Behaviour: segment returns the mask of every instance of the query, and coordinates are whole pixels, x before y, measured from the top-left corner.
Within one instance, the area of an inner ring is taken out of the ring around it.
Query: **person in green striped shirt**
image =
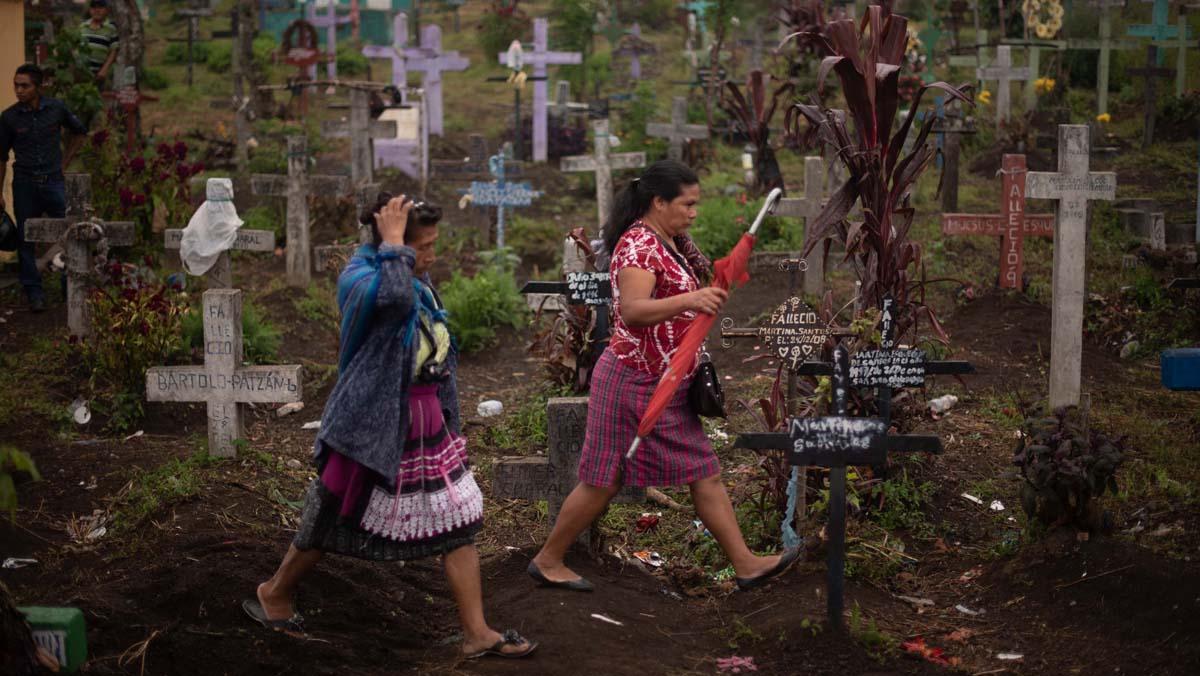
[[[103,89],[108,79],[108,75],[117,55],[119,40],[118,30],[108,18],[109,12],[108,0],[89,0],[89,19],[82,23],[80,30],[89,66],[99,86]]]

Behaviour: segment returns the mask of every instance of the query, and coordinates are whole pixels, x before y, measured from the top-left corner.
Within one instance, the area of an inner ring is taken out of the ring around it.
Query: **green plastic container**
[[[18,608],[26,617],[27,622],[31,627],[35,641],[57,659],[63,672],[72,673],[77,671],[87,659],[86,628],[83,614],[78,608],[32,606]]]

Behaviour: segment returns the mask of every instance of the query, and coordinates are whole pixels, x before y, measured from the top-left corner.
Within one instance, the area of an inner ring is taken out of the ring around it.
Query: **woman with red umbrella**
[[[758,557],[747,548],[721,477],[719,463],[698,416],[687,404],[687,383],[695,369],[695,361],[653,428],[639,441],[637,454],[626,460],[626,452],[639,436],[639,422],[689,326],[700,316],[715,316],[729,296],[724,288],[705,286],[713,267],[687,234],[696,216],[701,191],[697,175],[686,165],[673,161],[655,162],[618,194],[604,237],[613,291],[614,320],[610,344],[593,369],[586,433],[579,468],[579,482],[565,501],[549,538],[527,568],[530,575],[543,585],[590,592],[593,585],[564,565],[564,553],[579,534],[601,513],[623,485],[640,486],[689,485],[697,514],[731,560],[739,589],[749,589],[782,572],[800,556],[800,548],[789,549],[779,555]]]

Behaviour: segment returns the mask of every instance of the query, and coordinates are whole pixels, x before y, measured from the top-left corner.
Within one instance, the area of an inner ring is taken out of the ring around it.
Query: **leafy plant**
[[[546,318],[541,307],[536,310],[535,325],[541,319],[545,327],[534,335],[529,351],[543,358],[550,381],[561,386],[569,386],[577,392],[585,392],[589,388],[591,369],[598,357],[597,344],[592,340],[600,312],[609,312],[609,306],[569,305],[564,310]],[[569,236],[586,258],[590,272],[595,270],[595,256],[583,227],[572,230]]]
[[[462,353],[476,352],[495,343],[496,328],[507,325],[515,329],[522,325],[528,311],[523,298],[518,291],[514,277],[505,267],[497,265],[487,265],[473,277],[467,277],[458,271],[454,272],[450,280],[439,289],[447,311],[451,331]]]
[[[478,26],[480,46],[485,54],[498,54],[506,51],[513,40],[520,39],[530,25],[530,21],[527,15],[518,8],[519,0],[491,0],[490,6],[485,11]]]
[[[814,220],[805,249],[805,256],[829,237],[841,242],[863,285],[862,291],[867,305],[877,307],[889,293],[897,302],[897,339],[916,326],[918,313],[927,316],[941,340],[948,340],[931,308],[924,303],[925,280],[912,281],[909,269],[921,266],[921,247],[908,236],[916,212],[910,202],[916,180],[934,158],[936,150],[926,142],[934,124],[934,115],[927,115],[911,152],[904,155],[904,145],[916,115],[906,115],[895,133],[891,133],[899,105],[899,81],[907,38],[907,18],[893,14],[887,6],[870,5],[858,29],[850,19],[831,21],[819,32],[810,32],[793,38],[817,41],[831,55],[824,57],[817,77],[820,86],[831,71],[837,73],[847,105],[846,115],[817,104],[797,104],[787,112],[786,126],[793,139],[805,146],[824,144],[830,148],[847,171],[845,182],[834,191],[820,215]],[[949,97],[971,104],[970,85],[952,86],[942,81],[920,87],[914,99],[914,111],[926,90],[937,89]],[[845,218],[856,202],[861,203],[864,223],[851,223]],[[847,118],[853,121],[853,134],[848,126]]]
[[[27,480],[40,481],[41,477],[32,458],[26,453],[10,445],[0,445],[0,511],[7,511],[10,522],[15,521],[15,514],[17,506],[16,484],[17,480]]]
[[[760,70],[753,70],[749,75],[745,86],[746,94],[733,82],[726,82],[728,97],[722,101],[722,107],[745,133],[748,139],[755,147],[755,172],[756,182],[754,189],[756,193],[764,193],[774,188],[784,186],[783,178],[775,152],[770,143],[770,125],[780,101],[793,93],[794,85],[788,81],[780,85],[771,93],[768,101],[769,75]]]
[[[1109,491],[1116,495],[1119,489],[1114,475],[1124,459],[1124,438],[1112,439],[1097,431],[1086,429],[1079,409],[1070,407],[1056,410],[1052,416],[1026,419],[1022,436],[1014,452],[1013,463],[1019,467],[1024,481],[1021,491],[1022,505],[1027,515],[1051,526],[1070,524],[1098,531],[1104,519],[1092,500]]]
[[[133,266],[114,262],[106,267],[107,283],[94,289],[88,299],[93,319],[93,336],[75,343],[85,373],[88,397],[94,409],[108,416],[107,429],[122,432],[140,419],[144,412],[145,373],[148,368],[167,363],[182,352],[181,323],[187,305],[173,287],[153,280]]]

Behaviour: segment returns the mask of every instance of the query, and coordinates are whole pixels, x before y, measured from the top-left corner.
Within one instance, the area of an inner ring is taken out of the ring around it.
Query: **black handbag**
[[[13,251],[17,250],[20,240],[18,230],[14,221],[10,218],[6,212],[0,209],[0,251]]]
[[[724,406],[724,396],[722,387],[714,365],[711,361],[710,355],[706,351],[701,353],[697,370],[689,387],[688,396],[689,407],[700,416],[725,418],[727,416]]]

